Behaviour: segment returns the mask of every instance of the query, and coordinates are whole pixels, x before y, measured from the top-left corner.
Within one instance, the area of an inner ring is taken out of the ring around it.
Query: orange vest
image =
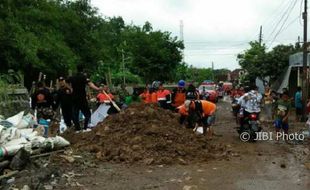
[[[203,100],[201,101],[202,105],[202,108],[204,115],[208,116],[213,114],[214,112],[215,114],[216,109],[216,105],[213,103],[209,101],[205,101]]]
[[[146,104],[151,102],[151,94],[147,91],[148,92],[143,92],[143,93],[139,95],[141,99],[142,99],[145,104],[146,102]]]
[[[179,107],[180,106],[184,103],[186,99],[186,95],[185,92],[183,92],[177,91],[174,98],[174,102],[173,106],[175,107]]]
[[[151,96],[150,100],[150,103],[157,103],[157,94],[158,93],[154,92],[152,94],[151,92],[150,98]]]
[[[104,93],[100,93],[97,95],[97,99],[98,99],[100,103],[109,103],[111,98],[112,99],[114,99],[114,97],[110,92],[107,97]],[[108,98],[109,95],[110,99]]]
[[[166,100],[166,96],[170,94],[170,91],[165,89],[163,90],[158,90],[157,93],[157,99],[158,101],[165,100]]]
[[[209,116],[213,114],[214,112],[215,114],[216,109],[216,105],[213,103],[209,101],[205,100],[200,100],[202,108],[202,114],[205,116]],[[193,103],[189,106],[191,106],[191,109],[196,109],[195,107],[195,103]]]

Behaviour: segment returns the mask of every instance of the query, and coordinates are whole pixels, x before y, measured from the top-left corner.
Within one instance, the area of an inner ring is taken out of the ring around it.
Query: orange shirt
[[[150,103],[157,103],[157,94],[158,93],[155,92],[151,93]]]
[[[158,90],[157,93],[157,99],[158,101],[165,100],[166,100],[166,96],[170,94],[170,91],[165,89],[163,90]]]
[[[202,112],[204,113],[201,113],[205,116],[209,116],[213,114],[214,112],[215,114],[216,109],[216,105],[213,103],[209,101],[205,100],[200,100],[202,108]],[[196,109],[195,107],[195,103],[192,103],[191,106],[192,109]]]
[[[202,104],[202,108],[203,112],[206,116],[213,115],[211,114],[215,113],[216,109],[216,105],[213,103],[209,101],[202,100],[201,102]]]
[[[147,91],[148,92],[143,92],[143,93],[139,95],[141,99],[142,99],[144,103],[150,103],[151,101],[151,94]]]
[[[185,92],[179,91],[177,91],[174,98],[174,102],[173,106],[176,107],[178,107],[182,105],[182,103],[183,105],[186,99],[186,95]]]
[[[97,99],[98,99],[100,103],[109,103],[110,101],[108,97],[109,95],[110,99],[114,99],[114,96],[110,93],[106,95],[108,95],[107,97],[104,93],[100,93],[97,95]]]

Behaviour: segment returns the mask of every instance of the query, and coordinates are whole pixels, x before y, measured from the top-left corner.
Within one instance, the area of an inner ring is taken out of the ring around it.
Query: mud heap
[[[110,116],[93,130],[91,132],[71,135],[71,137],[65,137],[73,143],[74,148],[96,154],[96,158],[103,161],[152,164],[187,164],[193,162],[199,162],[208,160],[217,157],[223,157],[225,150],[225,145],[214,145],[210,144],[211,141],[206,141],[206,136],[194,134],[192,130],[181,127],[178,121],[178,115],[170,111],[159,108],[154,105],[141,105],[136,104],[131,106],[127,109],[118,114]]]

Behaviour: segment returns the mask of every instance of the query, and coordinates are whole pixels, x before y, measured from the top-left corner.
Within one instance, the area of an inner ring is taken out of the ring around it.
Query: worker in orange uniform
[[[215,120],[216,105],[213,103],[209,101],[205,100],[186,100],[184,104],[183,105],[179,107],[179,112],[181,116],[180,122],[182,123],[187,119],[190,126],[188,127],[199,126],[203,126],[204,130],[203,129],[205,135],[207,130],[207,134],[209,138],[212,138],[213,131],[212,126]]]
[[[157,91],[157,100],[160,106],[161,107],[165,109],[169,109],[171,105],[171,92],[163,87],[163,83],[160,83]]]
[[[151,94],[149,92],[148,87],[146,87],[143,92],[143,94],[142,92],[139,96],[144,103],[146,104],[151,103]]]
[[[184,80],[180,80],[178,83],[178,87],[174,89],[173,89],[171,97],[172,101],[172,108],[175,109],[183,104],[184,104],[184,103],[186,99],[185,80],[184,82]]]
[[[113,100],[114,98],[114,97],[110,92],[109,87],[106,85],[103,86],[103,91],[98,94],[97,97],[98,102],[101,103],[109,104],[111,103],[110,99]],[[105,91],[105,93],[102,92]]]

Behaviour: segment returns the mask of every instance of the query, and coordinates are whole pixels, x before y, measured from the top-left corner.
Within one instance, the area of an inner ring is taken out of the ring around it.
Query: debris
[[[30,157],[31,159],[35,158],[48,156],[52,154],[58,153],[62,153],[66,150],[57,150],[55,151],[54,151],[46,153],[35,155],[34,155]]]
[[[11,163],[7,160],[0,162],[0,170],[2,170],[2,169],[7,167],[7,166]]]
[[[44,185],[44,188],[47,190],[52,190],[53,188],[53,186],[49,185]]]
[[[63,158],[70,163],[73,163],[75,161],[74,157],[65,155],[61,155],[59,156]]]
[[[24,185],[22,189],[20,190],[30,190],[30,187],[28,185]]]
[[[168,110],[165,110],[154,105],[133,104],[125,110],[118,114],[108,116],[105,120],[94,128],[91,132],[75,134],[72,132],[65,132],[64,137],[69,140],[75,149],[91,152],[95,154],[98,160],[104,161],[115,162],[134,163],[139,162],[147,165],[170,164],[185,164],[204,161],[213,157],[209,155],[217,154],[222,156],[222,152],[226,151],[226,146],[222,144],[218,146],[212,146],[210,141],[207,141],[206,137],[202,135],[195,135],[191,129],[186,129],[179,124],[179,115]]]
[[[10,184],[15,182],[15,177],[13,177],[7,180],[7,184]]]
[[[310,170],[310,162],[308,163],[306,163],[304,164],[307,169]]]
[[[286,166],[283,162],[280,166],[282,168],[286,168]]]
[[[27,165],[28,164],[30,163],[30,153],[28,152],[23,148],[21,148],[13,158],[10,164],[10,168],[14,170],[23,170]]]
[[[306,147],[303,151],[303,154],[306,155],[310,155],[310,150],[307,148]]]
[[[197,186],[196,185],[190,186],[189,185],[185,185],[183,188],[183,190],[192,190],[197,189]]]
[[[14,171],[7,173],[1,176],[0,175],[0,180],[11,177],[19,172],[20,171]]]

